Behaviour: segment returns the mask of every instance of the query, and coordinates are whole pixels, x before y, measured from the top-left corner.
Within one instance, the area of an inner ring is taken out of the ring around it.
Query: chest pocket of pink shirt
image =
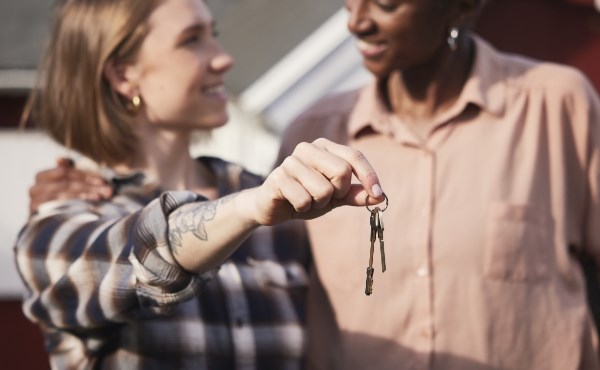
[[[554,259],[554,228],[551,216],[532,205],[523,205],[497,202],[491,204],[487,221],[485,236],[484,263],[484,273],[487,278],[520,282],[540,282],[548,278]]]

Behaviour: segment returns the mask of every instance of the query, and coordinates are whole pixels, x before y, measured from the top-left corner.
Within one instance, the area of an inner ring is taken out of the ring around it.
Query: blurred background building
[[[294,117],[321,96],[361,85],[368,80],[345,24],[347,15],[340,0],[207,0],[217,19],[221,42],[236,60],[236,66],[227,77],[226,84],[231,96],[231,121],[227,126],[216,131],[210,142],[191,147],[193,154],[217,155],[242,164],[261,175],[268,171],[277,153],[280,133]],[[20,302],[24,289],[14,267],[12,248],[20,226],[25,222],[28,214],[28,190],[37,171],[54,166],[55,157],[69,154],[34,129],[19,130],[17,125],[26,96],[35,79],[35,69],[48,33],[48,18],[54,0],[3,0],[0,4],[0,173],[4,173],[0,191],[0,322],[4,330],[0,339],[1,367],[7,369],[48,369],[40,334],[21,314]],[[593,0],[488,0],[488,4],[475,29],[500,49],[573,65],[586,72],[596,87],[600,89],[600,14]]]

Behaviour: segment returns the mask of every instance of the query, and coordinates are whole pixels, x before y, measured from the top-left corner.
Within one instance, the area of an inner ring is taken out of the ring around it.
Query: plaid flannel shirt
[[[52,369],[298,369],[302,367],[305,351],[304,307],[307,281],[306,268],[309,258],[308,242],[302,224],[294,222],[268,228],[259,228],[220,268],[198,275],[189,274],[176,264],[169,247],[167,232],[169,214],[182,204],[207,200],[191,192],[162,192],[155,186],[137,183],[135,178],[120,182],[115,197],[109,202],[93,203],[77,200],[46,203],[30,220],[20,233],[15,250],[17,266],[29,292],[23,304],[25,315],[42,328]],[[217,174],[220,196],[260,184],[261,179],[244,171],[238,166],[213,158],[201,158]]]

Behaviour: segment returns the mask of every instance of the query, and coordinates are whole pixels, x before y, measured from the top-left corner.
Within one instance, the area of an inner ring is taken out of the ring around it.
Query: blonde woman
[[[24,303],[24,313],[44,331],[52,369],[298,369],[302,366],[305,349],[304,302],[308,256],[304,234],[295,224],[257,230],[261,225],[275,225],[291,219],[311,219],[342,205],[364,206],[367,196],[372,205],[384,199],[376,174],[359,151],[324,140],[304,143],[263,181],[233,164],[214,158],[191,158],[188,151],[191,129],[209,130],[227,123],[223,77],[234,61],[216,42],[214,21],[203,0],[68,0],[60,2],[42,70],[40,88],[30,99],[31,116],[60,143],[87,156],[111,171],[116,194],[110,201],[94,202],[79,200],[52,202],[41,208],[21,231],[15,250],[18,267],[29,292]],[[363,185],[350,184],[353,172]]]

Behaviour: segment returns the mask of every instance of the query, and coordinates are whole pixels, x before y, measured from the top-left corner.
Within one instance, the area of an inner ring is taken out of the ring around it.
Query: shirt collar
[[[120,174],[116,172],[111,168],[106,166],[102,166],[97,168],[100,173],[112,186],[115,194],[121,193],[125,191],[130,192],[132,191],[147,194],[152,198],[157,197],[160,193],[164,191],[158,184],[157,180],[140,170],[135,170],[125,174]],[[200,156],[195,159],[200,161],[216,174],[217,186],[219,194],[229,194],[233,192],[241,190],[239,184],[234,188],[230,179],[237,179],[244,168],[230,163],[216,157],[204,156]]]
[[[387,134],[390,129],[390,123],[394,118],[385,105],[377,87],[376,80],[372,82],[359,91],[359,95],[355,106],[350,115],[348,127],[350,137],[355,137],[360,131],[369,126],[378,132]]]
[[[463,105],[470,103],[474,104],[494,115],[498,116],[503,114],[505,107],[505,100],[506,91],[505,78],[506,74],[505,67],[500,53],[493,48],[490,44],[476,35],[472,35],[475,45],[475,62],[470,76],[456,105],[460,105],[461,101]]]
[[[447,112],[440,116],[438,124],[446,122],[462,113],[469,104],[473,104],[490,113],[499,116],[505,111],[505,89],[504,78],[505,74],[504,67],[500,61],[499,54],[491,45],[476,35],[471,35],[475,44],[475,58],[470,75],[464,86],[459,98],[456,102]],[[372,82],[360,90],[357,102],[349,118],[348,128],[350,137],[354,137],[361,131],[369,126],[379,133],[386,134],[392,131],[391,123],[396,119],[386,107],[378,90],[376,80]]]

